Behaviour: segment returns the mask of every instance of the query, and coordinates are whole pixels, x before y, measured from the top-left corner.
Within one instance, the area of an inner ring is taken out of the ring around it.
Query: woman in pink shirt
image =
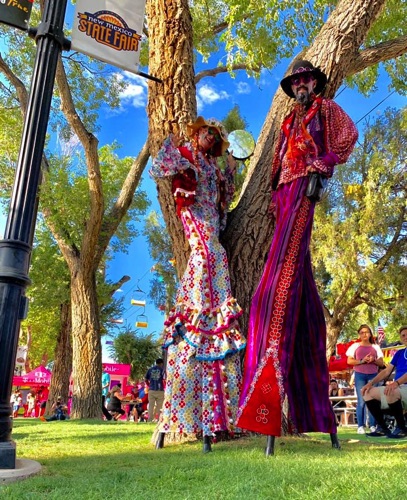
[[[377,375],[378,371],[378,367],[384,367],[383,353],[378,345],[376,345],[371,328],[368,325],[364,324],[359,327],[358,332],[360,341],[351,345],[346,352],[348,364],[354,367],[355,383],[355,387],[358,401],[357,403],[356,414],[358,425],[358,434],[365,434],[364,426],[366,422],[367,412],[369,416],[370,431],[375,431],[376,422],[373,416],[368,411],[362,396],[361,391],[362,387]]]

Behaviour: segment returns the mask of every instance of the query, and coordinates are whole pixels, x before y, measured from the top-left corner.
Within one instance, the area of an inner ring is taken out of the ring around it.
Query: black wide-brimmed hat
[[[287,76],[281,80],[280,84],[285,93],[290,97],[295,98],[294,94],[291,87],[291,77],[305,73],[311,73],[317,81],[317,83],[314,89],[314,93],[318,95],[322,91],[326,85],[328,80],[326,75],[318,68],[313,66],[309,61],[305,60],[298,60],[294,65],[292,74]]]

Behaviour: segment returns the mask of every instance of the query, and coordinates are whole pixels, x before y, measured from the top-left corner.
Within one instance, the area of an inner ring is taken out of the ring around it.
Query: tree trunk
[[[328,363],[331,356],[335,355],[336,351],[336,347],[338,339],[343,327],[343,322],[327,321],[327,359]]]
[[[69,381],[72,369],[72,346],[71,341],[72,327],[71,310],[70,303],[65,303],[61,305],[60,314],[61,324],[56,346],[49,395],[46,408],[46,415],[50,415],[51,406],[60,395],[64,403],[68,404],[69,388]]]
[[[25,373],[29,373],[33,367],[32,367],[30,358],[29,357],[30,350],[32,343],[32,329],[31,325],[28,325],[27,328],[26,333],[27,339],[26,343],[27,347],[27,356],[25,362]]]
[[[151,157],[155,157],[165,138],[171,133],[179,133],[184,137],[186,124],[193,120],[196,115],[196,93],[193,63],[193,41],[192,22],[188,0],[151,0],[146,4],[149,32],[149,68],[150,74],[161,79],[163,83],[149,82],[148,114],[149,118],[149,146]],[[158,197],[166,224],[171,236],[177,271],[180,276],[186,265],[188,257],[188,246],[180,220],[176,216],[174,201],[169,180],[161,180],[158,184]]]
[[[247,330],[248,318],[251,301],[262,273],[270,245],[274,227],[273,221],[268,214],[271,190],[270,181],[270,169],[276,142],[282,122],[294,102],[279,89],[275,95],[258,140],[255,153],[251,161],[248,175],[241,198],[235,210],[229,215],[227,228],[222,238],[222,242],[228,254],[232,285],[236,297],[244,312],[242,320],[243,331]],[[378,16],[386,0],[364,0],[358,1],[346,0],[339,3],[309,49],[297,57],[310,60],[315,66],[319,66],[329,76],[329,83],[325,92],[326,96],[332,98],[345,77],[353,73],[353,68],[358,58],[360,48],[371,26]]]
[[[73,382],[73,396],[71,418],[102,418],[101,405],[102,350],[101,346],[99,316],[96,288],[96,281],[94,272],[84,274],[79,268],[71,280],[72,326],[73,360],[73,368],[72,372]]]

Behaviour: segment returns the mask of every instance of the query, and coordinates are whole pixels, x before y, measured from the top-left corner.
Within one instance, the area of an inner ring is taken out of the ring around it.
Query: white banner
[[[140,45],[143,26],[145,7],[145,0],[77,0],[72,35],[72,49],[126,70],[133,72],[138,72]]]
[[[20,368],[25,366],[25,362],[27,357],[28,350],[28,346],[24,345],[26,346],[18,346],[17,350],[16,361],[16,367],[18,367]]]

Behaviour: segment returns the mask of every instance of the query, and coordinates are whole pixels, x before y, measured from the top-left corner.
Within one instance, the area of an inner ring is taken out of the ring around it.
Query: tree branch
[[[51,209],[47,208],[42,208],[42,213],[46,221],[47,225],[51,231],[53,236],[57,242],[60,249],[65,260],[70,268],[75,265],[80,254],[79,250],[74,243],[70,243],[71,239],[70,235],[66,228],[61,228],[60,231],[52,221],[52,216]]]
[[[110,294],[111,297],[113,297],[114,293],[121,288],[122,285],[127,282],[131,280],[130,276],[126,275],[124,275],[120,280],[112,284]]]
[[[28,101],[28,92],[24,84],[14,73],[10,67],[5,61],[0,54],[0,69],[1,71],[13,86],[15,88],[23,117],[25,117],[27,111]]]
[[[201,71],[195,75],[195,84],[201,80],[206,77],[214,77],[222,73],[226,73],[231,70],[247,70],[249,69],[255,71],[260,71],[260,67],[255,68],[251,68],[245,64],[235,64],[230,68],[223,66],[219,66],[215,68],[210,69]]]
[[[336,317],[342,319],[342,325],[349,313],[349,312],[356,308],[359,305],[365,302],[365,301],[360,294],[360,291],[356,291],[352,298],[347,301],[347,303],[343,305],[343,307],[337,312]]]
[[[340,307],[340,305],[342,301],[346,295],[351,285],[351,281],[350,278],[348,278],[346,283],[345,284],[342,288],[341,292],[336,298],[334,302],[334,310],[335,310]]]
[[[228,27],[228,23],[226,22],[222,22],[212,28],[212,32],[215,36],[216,35],[222,32]],[[246,19],[250,16],[245,16],[241,20]]]
[[[104,200],[98,152],[98,141],[96,137],[86,129],[76,110],[61,57],[59,57],[56,73],[56,81],[59,89],[61,100],[61,108],[69,123],[83,145],[85,154],[88,174],[88,178],[90,202],[90,211],[84,232],[81,256],[83,261],[84,269],[93,270],[97,267],[99,261],[94,258],[95,251],[102,222],[104,207]]]
[[[407,52],[407,35],[404,35],[395,39],[386,41],[360,51],[357,57],[352,62],[352,64],[349,69],[350,71],[349,76],[358,73],[371,66],[378,63],[399,57]]]
[[[406,208],[400,214],[398,222],[396,231],[385,253],[381,258],[376,261],[375,265],[379,271],[383,270],[393,254],[393,252],[397,247],[402,246],[407,242],[405,237],[400,240],[399,241],[399,237],[402,231],[405,220],[405,216]]]

